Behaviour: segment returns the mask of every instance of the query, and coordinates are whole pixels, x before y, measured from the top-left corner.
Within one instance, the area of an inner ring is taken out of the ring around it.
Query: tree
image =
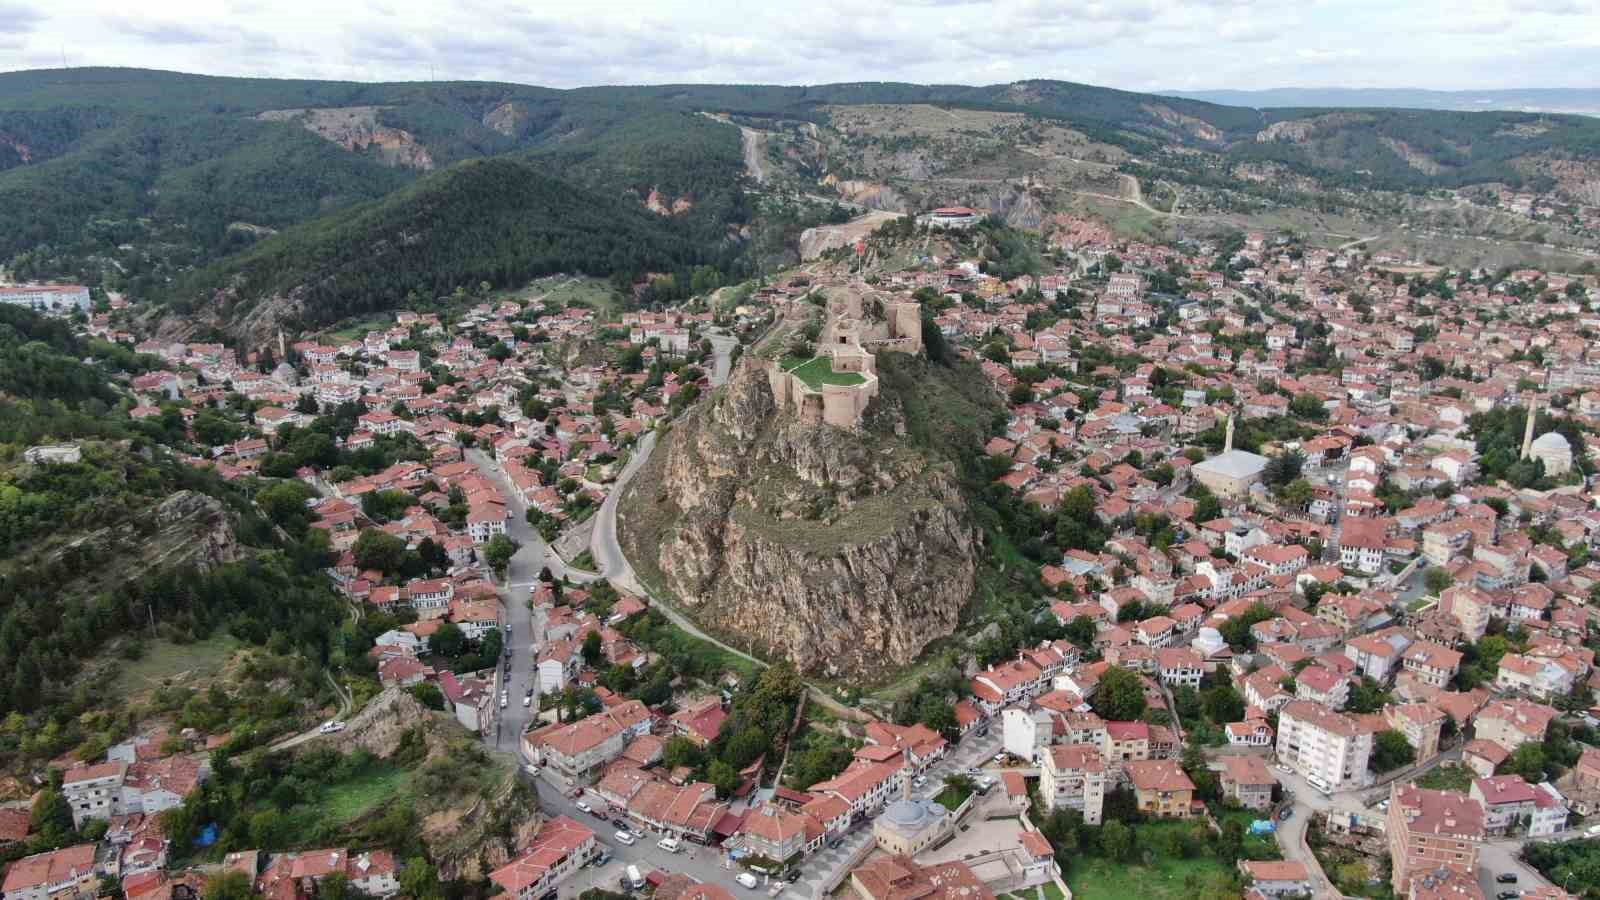
[[[1304,455],[1298,450],[1282,452],[1270,458],[1263,470],[1263,479],[1269,486],[1280,487],[1287,485],[1299,478],[1304,464]]]
[[[374,569],[387,574],[396,572],[400,569],[404,561],[406,550],[406,542],[398,537],[377,529],[366,529],[361,532],[352,548],[357,566],[363,569]]]
[[[446,621],[441,624],[429,640],[430,649],[435,653],[448,658],[457,658],[465,651],[467,639],[464,633],[456,623]]]
[[[1369,714],[1377,712],[1390,701],[1391,695],[1369,676],[1363,676],[1351,689],[1347,706],[1349,712],[1360,714]]]
[[[239,871],[224,871],[208,879],[203,889],[202,900],[253,900],[253,887],[249,876]]]
[[[432,682],[423,682],[410,687],[409,691],[417,700],[430,709],[441,711],[445,709],[445,697],[438,685]]]
[[[739,788],[740,778],[737,770],[731,765],[721,760],[713,760],[708,768],[707,773],[707,781],[715,787],[719,798],[728,798]]]
[[[1504,775],[1513,774],[1520,775],[1526,781],[1532,784],[1541,783],[1545,778],[1547,761],[1544,746],[1538,743],[1527,743],[1520,746],[1504,761],[1496,769],[1497,774]]]
[[[667,771],[683,767],[697,767],[705,755],[701,748],[686,736],[682,735],[675,735],[667,741],[663,748],[662,764]]]
[[[1409,764],[1415,760],[1415,750],[1402,733],[1394,729],[1387,729],[1378,733],[1375,737],[1371,759],[1373,769],[1380,774]]]
[[[586,634],[581,647],[581,654],[586,664],[591,667],[595,667],[603,657],[603,642],[599,630],[591,630]]]
[[[58,788],[52,787],[43,790],[35,797],[30,812],[30,830],[36,834],[38,842],[52,848],[64,845],[74,832],[74,825],[70,806]]]
[[[408,858],[399,876],[401,893],[413,900],[438,900],[442,895],[440,883],[436,869],[421,856]]]
[[[1452,578],[1448,571],[1440,567],[1428,567],[1424,577],[1425,586],[1429,593],[1437,595],[1449,588],[1452,583]]]
[[[1120,821],[1113,820],[1105,823],[1101,830],[1101,849],[1107,857],[1115,861],[1124,862],[1132,858],[1134,850],[1134,835],[1131,829]]]
[[[1090,648],[1097,633],[1095,621],[1086,615],[1081,614],[1076,616],[1065,625],[1066,638],[1075,645],[1083,649]]]
[[[1091,702],[1094,711],[1107,721],[1131,721],[1139,719],[1145,713],[1146,703],[1143,686],[1138,676],[1129,670],[1114,666],[1103,673]]]
[[[510,560],[520,548],[518,544],[508,536],[504,534],[496,534],[488,541],[483,550],[484,558],[497,574],[503,575]]]

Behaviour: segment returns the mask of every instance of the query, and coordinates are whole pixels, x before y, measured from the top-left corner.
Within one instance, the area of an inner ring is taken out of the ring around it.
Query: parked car
[[[625,846],[631,846],[637,841],[631,832],[618,830],[614,835],[615,840],[619,843]]]
[[[531,695],[529,695],[524,697],[522,704],[525,708],[527,707],[531,707]]]
[[[1516,883],[1520,877],[1515,873],[1509,872],[1498,874],[1496,881],[1499,883],[1505,884]]]
[[[532,764],[526,764],[524,768],[528,775],[536,777],[540,774],[540,770],[539,766]]]
[[[739,884],[748,889],[753,889],[757,888],[759,883],[757,878],[752,874],[748,872],[741,872],[736,876],[736,880]]]
[[[578,801],[575,805],[578,810],[587,814],[594,814],[593,808],[583,801]]]
[[[677,839],[670,837],[666,837],[657,842],[657,846],[664,851],[671,853],[677,853],[681,846]]]
[[[344,722],[336,720],[331,720],[322,724],[319,728],[319,733],[324,734],[329,734],[341,732],[346,726]]]
[[[1521,897],[1522,893],[1520,890],[1506,890],[1508,891],[1503,891],[1496,895],[1498,900],[1514,900],[1517,898]]]
[[[977,777],[981,776],[983,770],[977,767],[969,767],[966,772],[967,775],[973,777]]]

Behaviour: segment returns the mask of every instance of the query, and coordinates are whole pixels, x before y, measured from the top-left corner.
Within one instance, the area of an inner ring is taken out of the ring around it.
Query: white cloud
[[[1572,64],[1600,39],[1600,0],[1318,0],[1299,3],[1270,0],[906,0],[890,3],[835,0],[757,5],[740,0],[592,0],[584,5],[541,0],[519,7],[476,0],[431,5],[359,0],[335,4],[320,0],[166,0],[136,13],[108,0],[0,0],[0,34],[11,66],[57,64],[63,50],[70,64],[140,66],[232,75],[398,80],[438,78],[500,80],[564,87],[601,83],[737,82],[798,84],[871,80],[964,83],[1076,77],[1133,90],[1331,85],[1454,88],[1600,86],[1600,66]]]

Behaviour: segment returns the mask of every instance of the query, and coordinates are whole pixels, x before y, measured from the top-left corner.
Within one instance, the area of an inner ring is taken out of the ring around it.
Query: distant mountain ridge
[[[16,278],[74,277],[143,298],[168,299],[177,311],[204,310],[219,328],[276,308],[308,324],[485,281],[497,286],[565,264],[590,274],[635,278],[708,264],[737,279],[762,270],[751,228],[764,213],[748,188],[739,126],[835,128],[835,112],[852,106],[935,107],[1041,120],[1077,132],[1076,141],[1114,148],[1119,172],[1138,179],[1241,193],[1268,203],[1324,206],[1367,191],[1420,193],[1487,183],[1544,192],[1559,187],[1571,201],[1589,203],[1600,189],[1600,118],[1540,113],[1375,108],[1399,95],[1351,97],[1361,108],[1249,107],[1040,79],[979,86],[864,82],[808,86],[672,85],[560,89],[492,82],[373,83],[211,77],[153,70],[98,68],[0,73],[0,261]],[[853,177],[819,156],[801,189],[818,190],[821,175]],[[480,167],[460,179],[451,173],[485,160],[506,160],[516,168]],[[441,221],[477,236],[476,246],[453,236]],[[450,197],[451,191],[475,197],[476,211]],[[1313,95],[1277,94],[1272,101],[1317,100]],[[255,334],[271,324],[263,319],[239,331]],[[608,223],[627,240],[607,241]],[[514,249],[506,241],[521,238],[536,244]]]
[[[1600,88],[1548,88],[1481,90],[1439,90],[1400,88],[1279,88],[1252,90],[1160,91],[1161,95],[1224,105],[1263,109],[1287,107],[1378,108],[1430,110],[1539,112],[1600,116]]]

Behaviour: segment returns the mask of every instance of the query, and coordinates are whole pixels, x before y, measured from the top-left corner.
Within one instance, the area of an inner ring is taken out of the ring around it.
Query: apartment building
[[[1402,658],[1404,670],[1413,674],[1424,683],[1437,688],[1444,688],[1457,671],[1463,656],[1460,652],[1429,641],[1421,641],[1412,645],[1407,649]]]
[[[1071,808],[1081,812],[1086,824],[1097,825],[1101,822],[1106,782],[1106,764],[1097,747],[1087,744],[1053,745],[1042,757],[1040,792],[1042,801],[1048,809]]]
[[[1543,741],[1549,724],[1557,716],[1557,711],[1548,706],[1519,699],[1490,700],[1473,719],[1476,738],[1494,743],[1510,753],[1523,744]]]
[[[525,753],[535,761],[553,767],[570,779],[585,779],[597,768],[621,756],[629,741],[650,731],[651,716],[649,710],[637,700],[631,700],[573,723],[554,723],[523,735]]]
[[[1429,759],[1438,753],[1443,726],[1447,714],[1434,705],[1418,703],[1385,706],[1383,710],[1384,719],[1390,727],[1402,734],[1416,751],[1416,758],[1420,761]]]
[[[1247,809],[1265,810],[1271,806],[1273,789],[1279,784],[1262,758],[1254,756],[1227,756],[1222,758],[1223,766],[1220,781],[1223,797]]]
[[[1367,768],[1373,741],[1372,732],[1355,719],[1309,701],[1297,700],[1286,705],[1280,713],[1276,750],[1278,759],[1299,773],[1319,789],[1330,792],[1361,787],[1371,781]]]
[[[1396,896],[1408,896],[1413,881],[1425,873],[1443,868],[1469,876],[1475,875],[1479,845],[1485,836],[1483,812],[1478,802],[1468,796],[1452,792],[1431,790],[1396,783],[1391,786],[1387,825],[1387,835],[1392,863],[1392,885]]]

